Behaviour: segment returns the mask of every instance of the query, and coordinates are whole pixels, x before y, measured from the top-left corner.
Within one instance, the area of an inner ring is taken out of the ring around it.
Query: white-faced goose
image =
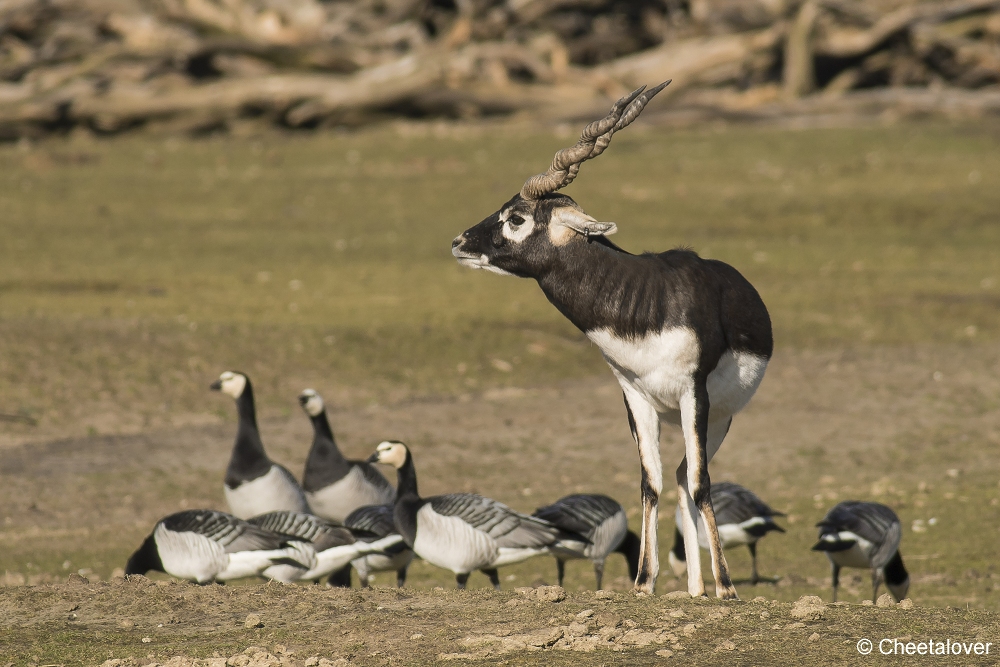
[[[408,568],[413,558],[413,551],[404,542],[380,553],[374,553],[354,559],[351,564],[358,573],[361,586],[366,588],[370,583],[370,578],[375,572],[395,571],[397,587],[402,587],[405,583]],[[392,505],[378,505],[358,508],[347,517],[344,523],[352,532],[358,540],[373,542],[392,535],[399,535],[394,522]]]
[[[235,516],[245,519],[272,511],[284,510],[310,512],[303,490],[289,471],[282,466],[271,461],[265,452],[258,429],[252,385],[246,375],[238,372],[226,371],[211,385],[211,389],[224,392],[236,400],[239,418],[237,435],[226,473],[224,492],[231,511]]]
[[[402,544],[402,537],[397,534],[368,542],[358,540],[350,529],[314,515],[296,512],[278,511],[251,518],[248,522],[263,529],[301,539],[311,543],[315,551],[315,560],[305,569],[293,564],[280,564],[268,568],[262,573],[266,577],[287,583],[294,581],[316,581],[350,564],[353,560],[368,554],[381,553],[386,549]]]
[[[879,585],[883,582],[897,602],[906,597],[910,581],[899,551],[901,536],[901,523],[893,510],[879,503],[856,501],[844,501],[833,507],[819,523],[819,540],[812,550],[826,552],[832,568],[833,601],[836,601],[840,568],[845,567],[870,569],[872,576],[872,600],[875,601]]]
[[[298,568],[308,568],[315,559],[314,549],[309,542],[258,527],[226,513],[210,510],[188,510],[173,514],[160,520],[140,547],[128,560],[125,570],[126,574],[144,574],[150,571],[160,571],[179,578],[204,583],[254,576],[275,565],[288,565]]]
[[[637,575],[640,550],[640,538],[628,529],[625,511],[618,502],[605,495],[593,494],[575,494],[559,499],[554,503],[536,510],[532,515],[540,518],[565,531],[576,533],[586,538],[589,542],[577,542],[563,541],[560,547],[551,549],[557,561],[558,585],[563,586],[566,559],[589,559],[593,562],[597,589],[601,589],[605,561],[608,555],[614,552],[622,553],[627,560],[630,576],[633,581]]]
[[[710,494],[716,518],[719,537],[724,549],[746,545],[752,557],[752,571],[750,583],[755,585],[761,580],[757,568],[757,542],[770,531],[785,532],[773,519],[784,514],[771,508],[754,493],[742,486],[731,482],[718,482],[711,485]],[[675,534],[674,545],[668,556],[669,563],[676,576],[681,577],[686,569],[686,554],[684,541],[679,528],[682,524],[681,509],[678,505],[675,515]],[[699,547],[708,551],[709,544],[703,521],[699,516],[697,525]]]
[[[322,397],[313,389],[306,389],[299,395],[299,402],[313,423],[314,439],[306,463],[303,478],[303,487],[310,506],[315,514],[342,523],[350,513],[361,506],[392,504],[395,499],[395,490],[380,472],[367,462],[346,459],[338,448],[326,414]]]
[[[488,576],[495,589],[499,589],[498,567],[550,552],[549,548],[567,536],[548,522],[516,512],[501,503],[475,494],[463,493],[421,498],[418,493],[416,473],[411,454],[403,443],[386,441],[380,444],[368,461],[393,465],[397,470],[397,495],[393,515],[396,528],[417,556],[437,566],[455,572],[458,589],[464,589],[470,573],[478,569]],[[572,537],[585,541],[581,536]]]

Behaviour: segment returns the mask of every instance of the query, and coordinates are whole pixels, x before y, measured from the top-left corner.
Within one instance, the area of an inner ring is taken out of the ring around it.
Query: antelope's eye
[[[520,216],[516,215],[511,215],[508,219],[509,224],[513,227],[517,227],[524,223],[524,218]]]

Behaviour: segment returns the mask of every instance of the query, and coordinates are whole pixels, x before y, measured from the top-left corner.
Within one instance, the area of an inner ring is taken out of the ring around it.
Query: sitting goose
[[[897,602],[906,597],[910,581],[899,551],[901,536],[901,525],[898,517],[892,509],[879,503],[856,501],[845,501],[835,505],[817,525],[820,529],[819,540],[812,550],[826,552],[832,568],[833,601],[836,602],[840,568],[845,567],[870,569],[872,576],[872,601],[876,600],[879,585],[884,581],[887,588]]]
[[[501,503],[475,494],[461,493],[421,498],[418,492],[415,468],[408,448],[401,442],[388,441],[380,443],[369,461],[393,465],[397,470],[397,497],[392,514],[396,528],[416,555],[437,566],[455,572],[458,589],[464,589],[470,573],[478,569],[488,576],[495,589],[500,590],[497,567],[518,562],[547,552],[565,536],[560,530],[545,521],[515,512]],[[571,536],[578,540],[587,541],[579,536]]]
[[[756,542],[771,531],[786,532],[772,518],[785,515],[773,509],[751,491],[737,484],[729,482],[718,482],[711,485],[710,493],[723,549],[746,544],[752,558],[752,571],[750,583],[755,586],[760,580],[757,567]],[[675,515],[675,543],[668,556],[669,563],[676,576],[681,577],[686,569],[686,557],[683,538],[678,526],[682,525],[679,505]],[[709,547],[703,520],[699,515],[697,525],[699,546],[706,551]]]
[[[164,572],[172,576],[197,582],[201,584],[258,575],[266,569],[278,565],[308,568],[315,559],[314,549],[308,542],[258,527],[225,513],[211,510],[188,510],[173,514],[160,520],[138,550],[128,559],[125,574],[145,574],[150,571]]]
[[[634,580],[637,576],[640,551],[640,538],[628,529],[625,511],[618,502],[605,495],[593,494],[577,494],[564,497],[552,504],[535,510],[533,516],[540,518],[565,531],[580,534],[590,542],[562,542],[563,546],[575,547],[551,550],[557,561],[559,587],[563,585],[565,561],[569,559],[588,559],[592,561],[596,577],[596,588],[601,589],[605,559],[613,552],[622,553],[627,559],[630,577]]]
[[[402,537],[396,533],[378,540],[366,541],[358,540],[350,529],[335,524],[325,519],[309,514],[287,511],[277,511],[251,518],[247,522],[269,531],[301,539],[311,543],[315,551],[315,558],[305,569],[295,564],[277,564],[264,570],[263,576],[287,583],[295,581],[315,581],[349,565],[354,559],[371,554],[382,554],[384,549],[390,549],[402,543]]]
[[[314,430],[314,440],[305,465],[303,485],[308,503],[315,514],[342,523],[350,513],[361,506],[392,504],[395,499],[395,491],[383,475],[368,462],[346,459],[339,450],[326,414],[323,399],[315,390],[307,389],[299,395],[299,401],[312,422]]]
[[[288,470],[268,458],[264,450],[257,424],[252,386],[246,375],[235,371],[226,371],[209,388],[228,394],[236,400],[239,417],[238,431],[225,478],[225,496],[233,515],[245,519],[270,511],[285,510],[309,512],[309,507],[302,489]]]
[[[357,572],[362,587],[368,587],[371,575],[376,572],[395,571],[397,575],[397,587],[404,587],[408,569],[413,557],[413,552],[404,542],[382,553],[375,553],[357,558],[351,564]],[[393,505],[376,505],[358,508],[347,517],[344,523],[359,540],[374,541],[392,535],[399,535],[393,521]]]

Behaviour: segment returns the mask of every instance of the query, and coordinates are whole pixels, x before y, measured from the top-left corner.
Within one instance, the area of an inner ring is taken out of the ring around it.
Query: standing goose
[[[299,395],[299,401],[312,422],[314,430],[314,440],[306,462],[303,478],[303,485],[308,502],[317,515],[342,523],[350,513],[361,506],[391,504],[395,501],[395,491],[383,475],[368,462],[346,459],[339,450],[326,414],[323,399],[315,390],[307,389]]]
[[[351,564],[357,571],[362,588],[370,585],[370,576],[376,572],[393,571],[397,574],[396,582],[398,587],[403,587],[406,581],[407,571],[413,557],[413,550],[401,541],[401,543],[380,553],[374,553],[357,558]],[[354,534],[359,541],[374,541],[393,535],[398,535],[394,522],[392,505],[378,505],[358,508],[347,517],[344,523]]]
[[[397,497],[392,514],[396,528],[416,555],[437,566],[455,572],[458,589],[464,589],[470,573],[478,569],[488,576],[495,589],[499,590],[498,567],[519,562],[530,557],[546,553],[564,537],[561,531],[547,522],[514,511],[501,503],[475,494],[462,493],[420,498],[415,469],[409,449],[401,442],[386,441],[379,444],[369,461],[393,465],[397,470]]]
[[[560,548],[551,550],[557,561],[559,586],[563,585],[565,561],[569,559],[588,559],[593,562],[597,589],[601,589],[606,556],[614,552],[623,553],[628,563],[629,575],[633,582],[637,575],[640,550],[640,538],[628,529],[625,511],[618,502],[605,495],[593,494],[577,494],[564,497],[552,504],[535,510],[533,516],[540,518],[565,531],[580,534],[590,542],[577,542],[563,541]]]
[[[840,568],[845,567],[870,569],[872,576],[872,600],[876,599],[878,587],[884,581],[886,586],[897,602],[906,597],[910,581],[899,551],[901,536],[901,524],[895,512],[887,506],[877,503],[857,501],[844,501],[833,507],[819,523],[819,540],[812,550],[826,552],[832,567],[833,602],[836,602]]]
[[[264,450],[257,424],[252,386],[247,376],[238,372],[226,371],[209,387],[213,390],[221,391],[236,399],[239,417],[238,431],[225,478],[225,496],[233,515],[245,519],[271,511],[284,510],[310,512],[304,492],[290,472],[282,466],[270,460]]]
[[[724,549],[746,544],[752,558],[752,571],[750,583],[755,586],[761,579],[758,573],[756,543],[769,532],[774,531],[785,533],[784,529],[775,522],[773,517],[785,515],[771,508],[755,494],[746,488],[731,482],[718,482],[711,485],[710,494],[716,517],[719,536]],[[675,539],[673,547],[668,556],[669,563],[676,576],[681,577],[686,569],[686,556],[684,542],[679,527],[682,519],[679,506],[675,516]],[[699,547],[708,550],[708,541],[703,522],[699,517],[697,526]]]
[[[315,560],[304,569],[296,564],[280,564],[269,567],[262,573],[266,577],[287,583],[295,581],[315,581],[349,565],[353,560],[368,554],[381,553],[385,549],[394,547],[402,543],[402,537],[397,534],[366,542],[358,540],[350,529],[310,514],[287,511],[277,511],[251,518],[248,522],[263,529],[303,540],[312,544],[316,555]]]
[[[202,583],[227,580],[258,575],[269,568],[278,565],[306,568],[316,559],[314,549],[308,542],[258,527],[225,513],[211,510],[188,510],[173,514],[160,520],[138,550],[128,559],[125,574],[144,574],[150,571],[160,571],[176,577]]]

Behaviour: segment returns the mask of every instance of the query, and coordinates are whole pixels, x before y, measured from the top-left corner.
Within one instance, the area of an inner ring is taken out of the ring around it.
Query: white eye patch
[[[509,211],[501,214],[502,225],[502,234],[505,239],[514,243],[519,243],[524,241],[532,232],[535,224],[533,218],[528,215],[523,215]]]

